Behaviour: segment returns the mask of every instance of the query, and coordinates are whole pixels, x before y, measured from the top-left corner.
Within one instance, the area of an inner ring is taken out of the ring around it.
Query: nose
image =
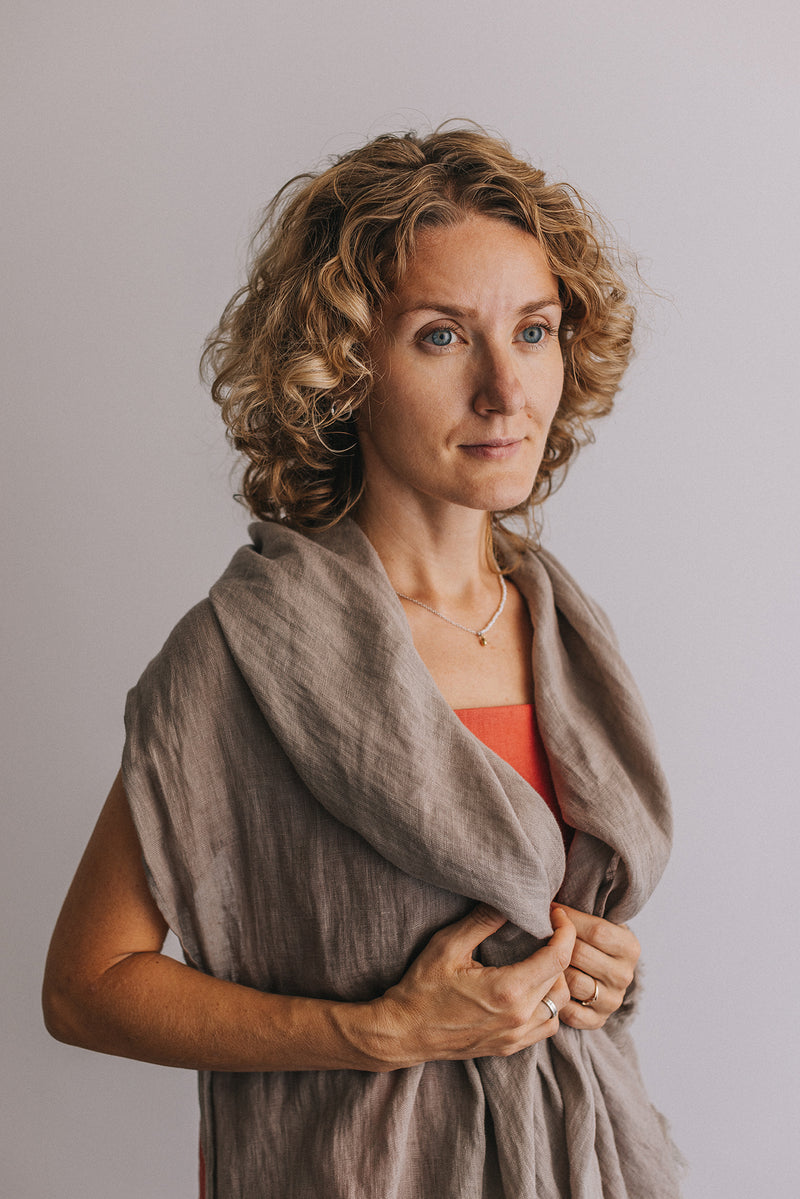
[[[509,348],[492,347],[487,345],[480,358],[476,375],[473,408],[480,415],[488,415],[495,413],[509,415],[524,409],[526,402],[526,395],[517,370],[513,349]]]

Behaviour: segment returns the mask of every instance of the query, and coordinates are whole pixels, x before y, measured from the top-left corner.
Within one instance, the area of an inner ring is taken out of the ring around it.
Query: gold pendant
[[[479,642],[481,646],[486,646],[487,644],[486,638],[483,634],[479,634]]]

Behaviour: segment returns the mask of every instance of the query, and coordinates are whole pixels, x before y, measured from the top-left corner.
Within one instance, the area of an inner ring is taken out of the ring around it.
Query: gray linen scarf
[[[485,900],[506,914],[510,922],[480,948],[481,961],[498,965],[525,957],[550,936],[550,899],[621,922],[638,913],[662,873],[670,846],[670,809],[647,718],[604,616],[548,553],[529,553],[513,576],[532,613],[537,717],[564,819],[576,829],[566,860],[559,829],[545,802],[515,771],[465,729],[439,692],[415,650],[404,614],[376,554],[357,526],[347,519],[326,533],[307,538],[275,523],[259,523],[207,599],[185,617],[128,697],[123,774],[153,894],[191,964],[210,973],[265,990],[347,1000],[371,999],[397,980],[433,932]],[[200,1075],[201,1133],[206,1162],[208,1199],[428,1199],[674,1199],[678,1192],[674,1151],[662,1120],[644,1092],[627,1029],[628,1003],[601,1031],[579,1032],[563,1026],[553,1038],[512,1057],[434,1063],[381,1075],[351,1071]]]

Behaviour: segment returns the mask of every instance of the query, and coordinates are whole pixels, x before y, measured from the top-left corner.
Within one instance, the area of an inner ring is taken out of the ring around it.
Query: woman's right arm
[[[559,1008],[569,997],[563,974],[569,963],[576,930],[562,911],[553,912],[554,935],[548,944],[525,961],[503,968],[483,967],[472,959],[472,951],[503,924],[503,917],[481,905],[462,920],[437,932],[397,985],[372,1002],[348,1003],[270,994],[206,975],[161,953],[167,927],[147,887],[138,840],[121,779],[117,776],[67,896],[52,938],[44,979],[43,1005],[47,1029],[59,1040],[93,1050],[166,1065],[205,1070],[248,1071],[352,1069],[381,1072],[426,1061],[510,1054],[552,1034],[559,1025],[540,1001],[548,993]]]

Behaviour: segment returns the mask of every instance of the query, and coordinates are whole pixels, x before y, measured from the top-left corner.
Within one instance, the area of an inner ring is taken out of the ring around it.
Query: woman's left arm
[[[633,980],[635,967],[640,954],[640,946],[636,937],[627,926],[615,924],[605,919],[587,914],[558,903],[575,927],[577,934],[569,968],[564,972],[572,999],[559,1012],[559,1021],[577,1029],[596,1029],[602,1027],[610,1016],[621,1007],[627,990]]]

